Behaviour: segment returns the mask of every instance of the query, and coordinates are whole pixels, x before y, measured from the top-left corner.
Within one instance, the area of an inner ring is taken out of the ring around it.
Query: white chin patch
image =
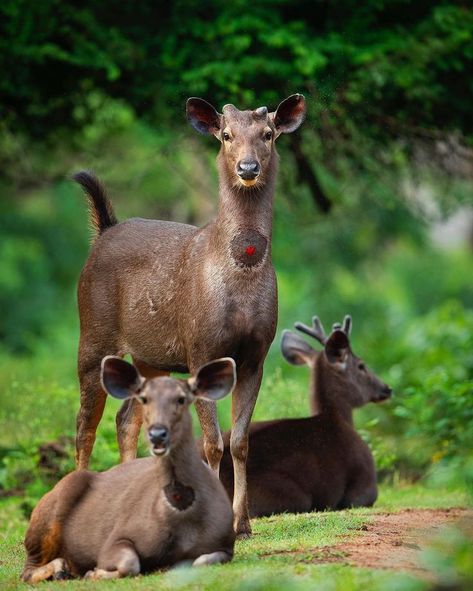
[[[170,450],[169,446],[165,446],[167,447],[154,447],[150,449],[151,454],[157,457],[162,457],[168,454]]]
[[[240,182],[243,186],[248,187],[254,186],[257,182],[258,179],[256,178],[251,180],[247,180],[239,178]]]

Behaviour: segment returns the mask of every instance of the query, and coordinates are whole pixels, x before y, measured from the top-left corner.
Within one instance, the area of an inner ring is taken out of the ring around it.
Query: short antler
[[[339,330],[343,332],[348,336],[350,335],[352,323],[352,319],[350,315],[346,315],[344,318],[343,323],[334,323],[332,327],[332,332]]]
[[[327,339],[323,326],[320,320],[317,316],[313,316],[312,321],[312,328],[300,322],[296,322],[294,326],[298,330],[314,338],[324,345]]]
[[[342,331],[348,336],[349,336],[351,331],[352,325],[352,319],[350,315],[346,315],[343,322]]]

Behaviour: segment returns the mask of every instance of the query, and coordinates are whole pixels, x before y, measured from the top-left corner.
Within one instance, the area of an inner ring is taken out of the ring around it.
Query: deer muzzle
[[[151,426],[148,430],[148,438],[151,444],[151,453],[156,456],[162,456],[167,454],[170,450],[170,437],[169,430],[165,426],[156,424]]]
[[[392,393],[393,391],[391,387],[386,384],[385,384],[381,391],[381,392],[377,401],[377,402],[381,402],[387,400],[392,397]]]
[[[243,159],[237,164],[236,171],[241,183],[245,186],[249,187],[255,184],[260,173],[260,165],[258,161],[254,160],[247,159]]]

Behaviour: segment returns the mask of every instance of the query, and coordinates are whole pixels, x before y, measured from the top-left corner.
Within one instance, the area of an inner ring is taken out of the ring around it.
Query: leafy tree
[[[310,98],[310,123],[304,134],[308,145],[315,134],[320,140],[317,162],[332,166],[343,155],[365,170],[368,156],[385,165],[389,142],[401,137],[430,143],[455,131],[473,141],[472,78],[467,74],[473,70],[473,11],[466,3],[449,1],[368,0],[360,4],[351,0],[331,1],[247,0],[198,2],[194,0],[126,2],[86,0],[80,3],[49,0],[39,3],[22,0],[6,0],[0,7],[0,67],[9,74],[0,80],[3,118],[11,128],[20,129],[33,138],[48,138],[62,128],[70,131],[81,126],[90,108],[85,98],[92,89],[129,102],[139,116],[147,118],[157,126],[171,129],[184,122],[181,106],[188,95],[202,95],[219,105],[231,100],[243,107],[263,103],[275,106],[284,94],[303,90]],[[307,184],[320,208],[326,212],[331,206],[307,154],[296,135],[292,142],[299,180]]]

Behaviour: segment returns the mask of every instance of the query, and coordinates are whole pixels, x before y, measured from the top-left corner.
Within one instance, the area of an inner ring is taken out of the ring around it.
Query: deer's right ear
[[[300,365],[305,364],[309,366],[312,366],[314,360],[317,355],[317,351],[312,348],[305,340],[296,334],[288,330],[284,330],[282,334],[281,345],[281,351],[286,361],[293,365]]]
[[[186,111],[187,119],[192,126],[200,133],[207,135],[211,135],[212,134],[218,136],[221,124],[221,116],[211,104],[204,100],[196,97],[192,97],[187,100],[186,107]]]
[[[232,391],[236,383],[236,366],[235,361],[231,358],[222,358],[206,364],[197,371],[196,375],[188,380],[188,384],[193,395],[194,396],[205,400],[216,401],[224,397]]]
[[[137,393],[141,386],[143,380],[135,367],[131,364],[119,357],[113,356],[107,356],[102,360],[101,369],[101,382],[102,386],[107,393],[113,397],[122,400],[130,397]]]

